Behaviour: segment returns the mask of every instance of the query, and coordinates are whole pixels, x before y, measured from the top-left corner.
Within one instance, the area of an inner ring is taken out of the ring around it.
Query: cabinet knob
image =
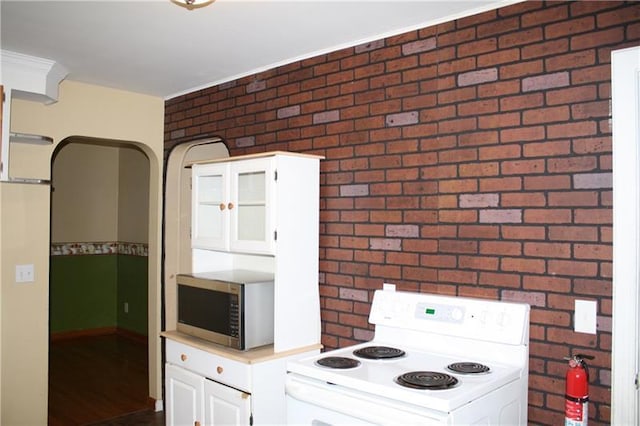
[[[228,202],[228,209],[231,210],[234,208],[234,204],[230,202],[229,204]]]
[[[216,370],[218,374],[222,374],[224,370],[222,366],[218,366],[216,369]]]
[[[201,426],[201,422],[196,420],[194,423],[194,426]]]
[[[188,358],[186,354],[181,354],[180,358],[184,363]]]
[[[222,211],[225,210],[226,206],[224,203],[220,203],[219,205],[219,209]]]

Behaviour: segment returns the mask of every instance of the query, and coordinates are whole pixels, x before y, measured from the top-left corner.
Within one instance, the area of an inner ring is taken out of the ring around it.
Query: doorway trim
[[[640,184],[639,179],[640,159],[638,148],[640,141],[640,48],[630,48],[612,52],[612,77],[611,81],[612,101],[613,179],[613,290],[612,343],[611,424],[638,424],[639,416],[637,378],[638,374],[639,306],[639,270],[640,213],[639,198]]]

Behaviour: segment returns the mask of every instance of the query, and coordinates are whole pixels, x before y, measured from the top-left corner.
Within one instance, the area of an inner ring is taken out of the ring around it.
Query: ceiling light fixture
[[[189,10],[191,10],[199,8],[204,7],[216,1],[214,0],[171,0],[171,2],[185,8]]]

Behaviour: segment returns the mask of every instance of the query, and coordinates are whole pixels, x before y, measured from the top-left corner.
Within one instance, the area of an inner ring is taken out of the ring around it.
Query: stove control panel
[[[432,303],[417,303],[415,307],[414,316],[417,319],[424,319],[444,322],[457,323],[462,323],[465,316],[465,308],[461,306],[457,306]]]
[[[431,294],[384,290],[379,290],[375,293],[368,322],[377,326],[396,327],[465,338],[516,345],[528,340],[529,316],[529,305],[510,302],[437,295]]]

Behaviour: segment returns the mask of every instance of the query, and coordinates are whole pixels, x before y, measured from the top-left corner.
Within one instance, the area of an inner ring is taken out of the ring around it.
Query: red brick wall
[[[531,1],[312,58],[166,101],[166,150],[182,142],[213,135],[224,137],[232,155],[271,150],[286,150],[322,154],[320,254],[323,342],[330,349],[369,339],[372,334],[367,318],[372,291],[386,282],[397,283],[398,289],[527,302],[532,305],[531,324],[529,417],[532,424],[562,424],[565,357],[575,353],[592,354],[590,424],[606,424],[610,419],[612,267],[612,205],[610,101],[610,51],[640,44],[640,4],[615,2],[544,2]],[[573,333],[572,315],[575,299],[598,301],[598,334]]]

